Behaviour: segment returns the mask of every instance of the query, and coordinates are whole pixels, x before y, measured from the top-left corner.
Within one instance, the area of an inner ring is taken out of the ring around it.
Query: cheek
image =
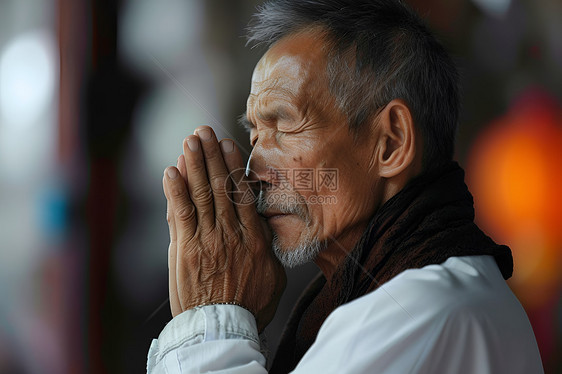
[[[317,212],[321,214],[324,235],[327,236],[337,237],[347,230],[356,226],[364,224],[369,220],[376,210],[377,206],[377,202],[376,191],[362,179],[356,175],[352,178],[346,178],[344,175],[339,178],[337,191],[322,191],[321,197],[325,203],[321,205]]]

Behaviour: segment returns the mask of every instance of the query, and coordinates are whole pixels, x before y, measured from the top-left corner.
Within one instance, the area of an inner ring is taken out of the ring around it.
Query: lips
[[[269,219],[275,217],[284,216],[288,214],[276,211],[267,211],[262,214],[261,214],[264,218]]]

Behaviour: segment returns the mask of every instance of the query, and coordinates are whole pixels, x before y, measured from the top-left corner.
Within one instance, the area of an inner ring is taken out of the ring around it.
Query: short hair
[[[399,0],[279,0],[267,2],[259,7],[248,28],[248,43],[268,47],[286,36],[318,27],[325,33],[325,46],[328,59],[326,70],[330,90],[342,112],[346,115],[352,130],[358,130],[367,119],[372,118],[391,100],[399,98],[406,102],[412,114],[416,127],[422,136],[424,146],[423,163],[426,169],[452,160],[459,113],[459,77],[454,63],[446,51],[415,12]]]

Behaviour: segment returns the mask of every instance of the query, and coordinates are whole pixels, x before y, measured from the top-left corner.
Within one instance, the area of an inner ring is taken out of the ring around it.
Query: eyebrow
[[[250,132],[253,128],[257,127],[247,118],[247,113],[245,112],[239,116],[237,120],[238,125],[245,129],[248,132]]]
[[[260,120],[266,121],[270,121],[274,119],[279,119],[288,120],[293,119],[287,108],[283,106],[277,106],[274,111],[266,114],[259,112],[258,111],[257,115]],[[237,120],[239,126],[243,127],[248,133],[257,126],[247,118],[247,112],[245,112],[239,116]]]
[[[292,117],[287,107],[283,105],[278,105],[280,106],[276,106],[270,111],[266,111],[266,113],[264,113],[258,112],[257,114],[260,119],[266,121],[274,120],[275,119],[288,120],[292,119]]]

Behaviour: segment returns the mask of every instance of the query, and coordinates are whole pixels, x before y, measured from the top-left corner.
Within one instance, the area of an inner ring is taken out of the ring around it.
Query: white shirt
[[[533,331],[524,310],[505,282],[493,258],[489,256],[451,257],[442,264],[404,271],[374,291],[334,310],[322,325],[316,340],[295,369],[293,373],[433,373],[485,374],[490,373],[528,374],[544,373]],[[148,373],[266,373],[264,357],[260,351],[259,340],[254,317],[243,308],[231,305],[215,305],[189,310],[173,318],[150,348],[147,365]]]

